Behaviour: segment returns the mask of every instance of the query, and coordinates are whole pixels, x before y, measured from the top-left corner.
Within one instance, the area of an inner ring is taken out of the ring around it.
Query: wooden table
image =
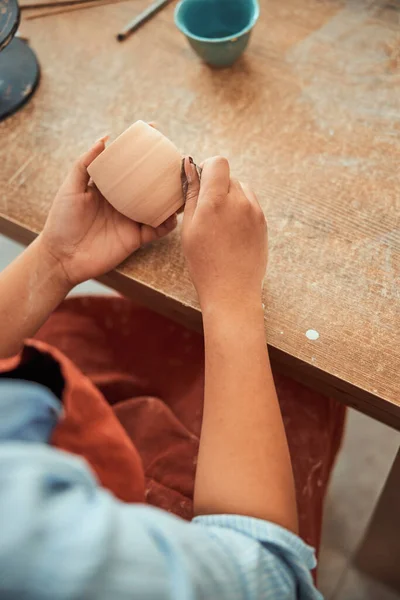
[[[121,45],[113,37],[123,24],[147,4],[147,0],[131,1],[23,22],[22,31],[36,51],[42,66],[42,82],[34,98],[21,112],[1,124],[0,231],[22,241],[29,241],[43,226],[50,203],[72,160],[102,134],[117,135],[135,119],[156,120],[161,130],[198,161],[217,152],[229,157],[235,175],[252,183],[268,216],[270,236],[270,260],[265,295],[266,327],[273,360],[278,368],[400,430],[400,261],[399,144],[400,118],[400,49],[397,30],[398,14],[394,6],[360,3],[348,8],[338,1],[294,0],[269,0],[262,3],[261,17],[246,54],[232,70],[214,71],[201,64],[173,23],[173,4]],[[103,280],[117,289],[191,325],[200,326],[199,306],[187,273],[177,233],[165,241],[136,255]],[[317,331],[319,339],[308,340],[307,330]]]
[[[398,175],[400,159],[400,57],[398,4],[305,0],[263,0],[261,16],[246,54],[231,70],[214,71],[201,64],[173,23],[173,4],[121,45],[115,41],[114,33],[149,2],[142,0],[131,1],[23,22],[22,33],[28,37],[42,64],[42,82],[33,100],[15,116],[1,124],[0,231],[20,241],[29,242],[43,226],[50,203],[72,160],[102,134],[117,135],[138,118],[157,121],[161,130],[198,161],[217,152],[228,157],[235,175],[252,183],[268,216],[270,236],[270,262],[264,297],[267,334],[275,367],[400,430],[400,183]],[[102,281],[193,327],[201,326],[198,303],[181,255],[178,232],[164,241],[131,257]],[[318,339],[309,340],[306,331],[313,330]]]

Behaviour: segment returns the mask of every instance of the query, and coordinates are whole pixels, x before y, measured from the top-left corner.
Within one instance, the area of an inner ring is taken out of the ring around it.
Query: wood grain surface
[[[51,200],[75,157],[103,134],[117,135],[136,119],[153,120],[184,151],[192,154],[197,163],[209,155],[222,154],[229,158],[235,176],[250,182],[257,192],[269,221],[270,257],[264,297],[268,341],[276,367],[400,429],[400,212],[399,193],[400,125],[398,5],[383,2],[295,0],[261,1],[261,16],[245,56],[230,70],[211,70],[199,61],[173,23],[174,2],[121,45],[113,38],[123,25],[148,4],[145,0],[131,1],[23,23],[21,30],[36,51],[42,66],[42,82],[32,101],[24,109],[0,125],[0,193],[1,231],[27,242],[42,228]],[[177,232],[168,239],[131,257],[120,269],[102,280],[193,326],[201,326],[196,295],[187,275]],[[307,330],[318,331],[318,340],[307,339]]]

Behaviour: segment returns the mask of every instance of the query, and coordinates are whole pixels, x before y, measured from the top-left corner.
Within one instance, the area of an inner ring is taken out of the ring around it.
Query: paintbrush
[[[82,3],[74,5],[69,5],[65,6],[61,5],[59,9],[56,4],[47,10],[40,10],[29,15],[24,18],[27,20],[34,20],[68,13],[93,8],[101,7],[124,2],[129,0],[96,0],[96,2],[90,2]]]
[[[71,6],[89,3],[94,3],[100,0],[53,0],[55,1],[41,2],[36,2],[23,4],[19,4],[21,10],[29,10],[50,8]]]
[[[124,40],[152,17],[172,0],[157,0],[150,5],[150,6],[128,23],[122,31],[118,33],[116,37],[119,42]]]

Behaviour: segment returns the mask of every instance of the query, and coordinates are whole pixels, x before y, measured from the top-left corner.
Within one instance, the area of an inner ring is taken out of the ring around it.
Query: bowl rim
[[[250,32],[259,18],[260,12],[259,4],[257,0],[252,0],[254,11],[250,23],[246,27],[231,35],[218,38],[210,38],[199,36],[190,32],[181,20],[180,21],[179,13],[183,5],[190,0],[180,0],[180,1],[175,8],[174,17],[175,24],[180,31],[189,38],[202,42],[209,43],[220,43],[234,40]]]

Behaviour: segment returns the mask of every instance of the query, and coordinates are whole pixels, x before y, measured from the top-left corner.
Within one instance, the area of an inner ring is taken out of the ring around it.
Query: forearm
[[[44,249],[39,236],[27,249],[0,274],[0,321],[2,329],[0,340],[0,358],[6,358],[19,352],[25,339],[34,335],[52,312],[64,298],[70,289],[63,273],[58,264]]]
[[[294,485],[290,458],[280,410],[270,367],[264,329],[263,311],[260,303],[254,302],[234,309],[203,311],[206,361],[204,413],[195,486],[194,508],[196,514],[219,513],[234,513],[257,517],[277,523],[293,531],[297,531],[297,518]]]

